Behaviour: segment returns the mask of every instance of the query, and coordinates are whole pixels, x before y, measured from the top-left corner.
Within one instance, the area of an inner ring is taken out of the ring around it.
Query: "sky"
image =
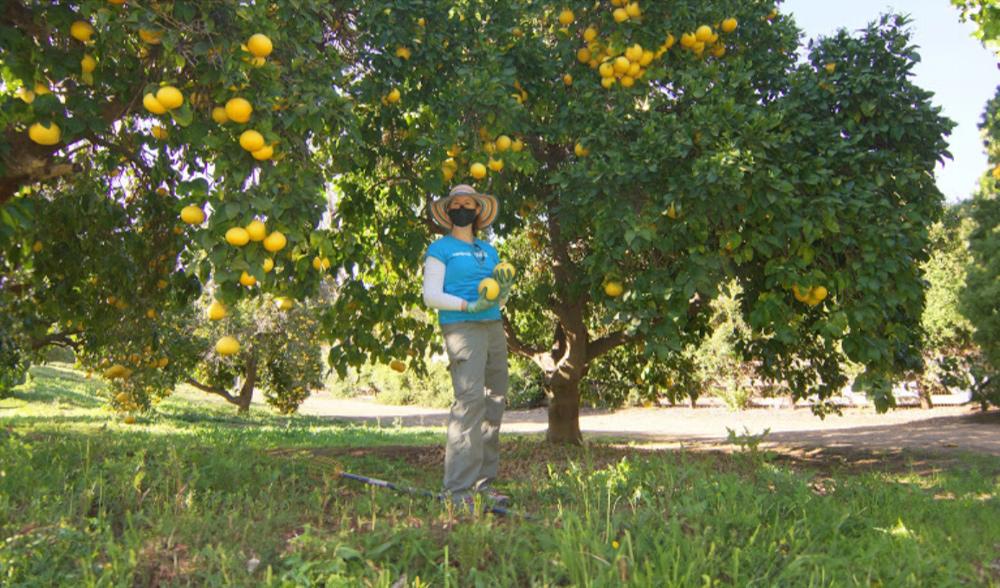
[[[997,58],[973,37],[974,25],[960,21],[958,12],[948,0],[839,0],[832,2],[825,0],[788,0],[780,6],[783,13],[793,15],[799,27],[808,38],[831,35],[842,27],[854,32],[887,11],[908,14],[912,20],[913,42],[918,46],[922,61],[915,68],[915,83],[935,94],[933,102],[943,108],[943,114],[958,124],[948,139],[953,158],[937,171],[938,186],[950,203],[970,198],[977,186],[979,178],[986,170],[987,162],[978,127],[986,102],[993,96],[1000,81]]]

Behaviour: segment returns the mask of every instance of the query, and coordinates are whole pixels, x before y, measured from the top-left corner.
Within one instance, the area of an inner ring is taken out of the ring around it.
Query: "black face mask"
[[[458,227],[465,227],[472,224],[476,219],[478,215],[476,209],[462,208],[448,210],[448,215],[453,224]]]

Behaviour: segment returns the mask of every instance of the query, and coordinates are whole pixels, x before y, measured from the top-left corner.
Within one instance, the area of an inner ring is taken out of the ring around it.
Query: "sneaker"
[[[494,506],[505,507],[509,506],[511,503],[510,497],[501,493],[490,487],[480,491],[482,492],[488,503]]]

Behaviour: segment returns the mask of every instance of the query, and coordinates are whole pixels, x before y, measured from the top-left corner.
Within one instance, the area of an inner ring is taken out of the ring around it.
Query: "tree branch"
[[[638,341],[642,338],[638,336],[629,337],[622,332],[615,332],[590,343],[588,346],[587,361],[588,365],[592,361],[620,346]]]
[[[539,349],[533,348],[521,341],[514,329],[513,325],[507,316],[503,316],[503,324],[507,339],[508,347],[514,353],[526,359],[534,360],[534,357],[542,353]]]
[[[81,342],[72,340],[67,333],[54,333],[46,336],[41,339],[35,340],[31,342],[31,346],[32,350],[38,350],[46,346],[54,344],[76,349],[80,347]]]
[[[205,392],[215,394],[221,396],[229,402],[234,404],[238,404],[237,399],[234,397],[226,390],[203,384],[187,376],[184,381],[188,384]]]

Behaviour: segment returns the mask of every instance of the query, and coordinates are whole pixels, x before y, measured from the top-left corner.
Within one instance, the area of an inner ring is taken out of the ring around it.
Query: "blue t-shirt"
[[[470,304],[476,301],[479,296],[477,289],[478,285],[484,278],[491,277],[495,267],[499,262],[499,256],[496,250],[487,242],[477,239],[471,244],[447,235],[437,240],[428,247],[427,256],[436,258],[445,264],[444,292],[462,298]],[[439,310],[439,321],[442,325],[456,322],[469,321],[501,320],[500,308],[496,306],[485,311],[475,313]]]

